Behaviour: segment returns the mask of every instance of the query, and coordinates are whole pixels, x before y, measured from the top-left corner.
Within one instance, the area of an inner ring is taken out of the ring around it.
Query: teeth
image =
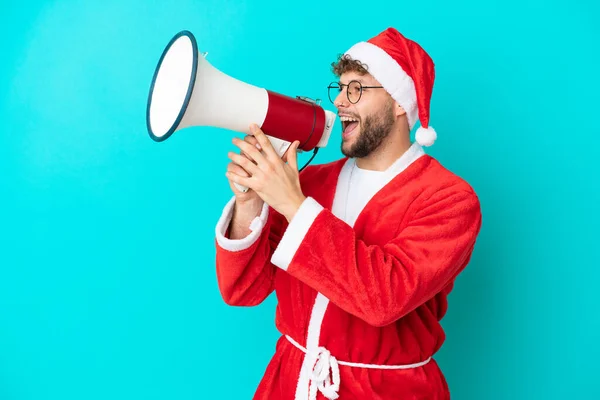
[[[344,116],[340,116],[340,120],[344,122],[357,122],[358,120],[356,118]]]

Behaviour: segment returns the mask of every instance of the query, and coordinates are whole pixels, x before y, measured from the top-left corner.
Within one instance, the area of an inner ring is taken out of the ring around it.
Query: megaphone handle
[[[283,156],[291,144],[291,142],[285,141],[281,139],[267,135],[267,139],[268,138],[277,154],[281,157]],[[248,191],[248,188],[244,186],[234,182],[235,187],[240,191],[244,193]]]

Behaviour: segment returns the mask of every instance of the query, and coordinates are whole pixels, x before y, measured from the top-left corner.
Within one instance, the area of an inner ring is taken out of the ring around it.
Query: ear
[[[406,112],[402,106],[400,104],[396,103],[395,102],[394,112],[396,117],[399,117],[406,114]]]

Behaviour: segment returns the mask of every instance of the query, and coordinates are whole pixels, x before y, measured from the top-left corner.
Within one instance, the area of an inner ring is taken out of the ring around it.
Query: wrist
[[[229,226],[230,232],[230,239],[240,239],[248,236],[251,232],[251,224],[253,220],[261,215],[262,209],[264,204],[263,200],[255,201],[256,200],[242,201],[237,200],[233,209]]]
[[[232,216],[232,221],[242,225],[246,225],[253,220],[253,219],[261,214],[263,208],[264,202],[259,198],[258,200],[254,200],[242,201],[237,200],[234,206]]]
[[[303,203],[306,199],[305,195],[301,195],[290,202],[289,207],[285,210],[283,214],[289,223],[294,217]]]
[[[246,200],[242,200],[238,198],[236,199],[235,203],[235,207],[240,209],[247,210],[258,210],[262,209],[264,202],[260,197],[254,197],[256,198],[251,198]]]

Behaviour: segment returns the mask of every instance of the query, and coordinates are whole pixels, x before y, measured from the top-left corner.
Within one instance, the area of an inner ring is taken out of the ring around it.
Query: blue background
[[[597,399],[600,314],[597,292],[600,275],[597,255],[600,194],[597,172],[599,141],[598,117],[600,14],[597,2],[580,0],[568,2],[521,0],[448,2],[332,1],[301,3],[216,0],[155,2],[106,0],[82,1],[4,1],[0,6],[0,172],[0,400],[250,398],[275,347],[274,296],[256,308],[239,309],[225,306],[219,295],[214,270],[214,225],[231,194],[224,173],[234,133],[215,128],[190,128],[159,144],[149,139],[144,122],[148,87],[158,58],[167,41],[180,29],[191,29],[213,65],[231,76],[281,93],[321,98],[330,110],[325,87],[333,78],[329,64],[353,43],[369,38],[392,25],[422,44],[436,62],[437,78],[432,103],[432,124],[440,138],[428,152],[471,183],[481,198],[485,222],[472,262],[457,282],[444,323],[449,338],[437,358],[447,377],[454,399]],[[330,144],[313,162],[320,163],[340,158],[338,128]]]

